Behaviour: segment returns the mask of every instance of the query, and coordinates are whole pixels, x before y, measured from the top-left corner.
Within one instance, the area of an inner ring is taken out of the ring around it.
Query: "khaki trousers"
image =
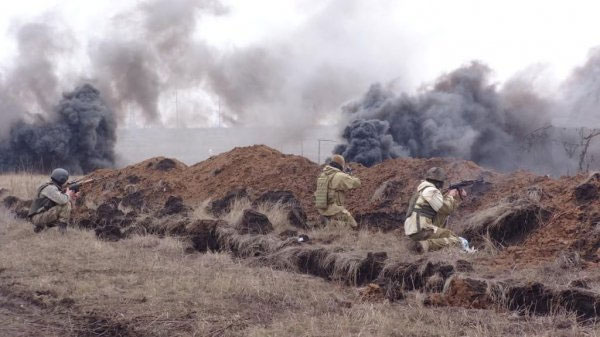
[[[339,225],[355,229],[359,226],[349,211],[345,209],[331,216],[322,216],[325,220],[327,226],[332,226]]]
[[[56,222],[60,222],[68,224],[70,218],[72,207],[70,202],[65,203],[67,204],[61,205],[57,205],[44,212],[34,215],[31,219],[32,223],[37,227],[41,227],[42,228],[47,226],[52,227]]]
[[[424,248],[426,247],[427,251],[433,251],[448,247],[454,246],[461,247],[461,242],[458,236],[451,231],[444,228],[436,227],[435,233],[432,228],[426,228],[417,233],[410,235],[409,238],[413,240],[421,243]]]

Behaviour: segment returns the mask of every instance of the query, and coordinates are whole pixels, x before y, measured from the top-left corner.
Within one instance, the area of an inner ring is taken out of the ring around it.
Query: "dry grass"
[[[53,229],[36,236],[28,225],[8,219],[0,226],[0,267],[3,277],[0,287],[20,292],[53,294],[40,300],[49,306],[55,302],[74,301],[74,310],[82,315],[92,312],[110,321],[134,326],[142,335],[174,336],[179,335],[246,335],[240,332],[249,326],[269,324],[281,311],[311,310],[316,313],[335,312],[343,310],[335,303],[338,298],[354,298],[351,291],[323,281],[265,268],[251,268],[233,260],[226,254],[185,255],[183,243],[172,238],[161,239],[151,236],[140,236],[114,243],[97,241],[92,232],[72,230],[62,237]]]
[[[379,231],[375,232],[364,229],[358,231],[336,226],[326,226],[328,227],[313,229],[307,233],[311,239],[323,244],[335,247],[351,247],[356,250],[373,251],[386,251],[390,257],[405,257],[411,255],[406,248],[406,246],[404,234],[398,231],[384,233]]]
[[[274,228],[275,232],[279,233],[289,229],[293,229],[288,220],[288,211],[285,205],[278,203],[263,203],[254,207],[251,201],[247,198],[239,198],[234,201],[230,212],[220,217],[223,220],[234,225],[238,224],[242,217],[243,213],[246,209],[253,209],[267,216]],[[202,216],[206,219],[210,219],[212,218],[207,209],[209,201],[203,202],[204,210],[195,209],[198,214],[194,216]]]
[[[18,173],[14,174],[0,174],[0,188],[4,188],[8,190],[7,193],[18,197],[22,199],[32,199],[35,195],[37,189],[40,185],[48,180],[48,176],[23,173]]]
[[[576,252],[561,252],[554,261],[548,262],[538,266],[534,266],[517,270],[513,270],[506,276],[516,280],[523,280],[527,282],[543,281],[546,284],[562,287],[568,287],[577,282],[581,282],[589,287],[596,292],[600,292],[600,276],[595,268],[585,268],[585,263]]]
[[[416,299],[408,299],[404,305],[397,305],[386,303],[359,303],[341,314],[323,316],[319,317],[303,315],[299,316],[289,316],[287,320],[276,322],[268,327],[255,329],[248,336],[416,336],[471,336],[475,337],[496,336],[595,336],[599,332],[577,325],[575,317],[562,314],[548,317],[534,318],[504,314],[492,313],[481,310],[472,310],[422,307]]]
[[[402,233],[377,233],[333,227],[313,230],[307,233],[317,244],[312,246],[294,245],[271,236],[223,235],[224,243],[241,256],[253,256],[262,251],[276,252],[269,258],[280,260],[280,270],[258,265],[252,260],[235,260],[227,254],[188,254],[186,242],[171,237],[137,236],[116,243],[98,241],[90,231],[70,230],[65,237],[50,229],[36,236],[29,225],[16,219],[0,208],[0,336],[394,336],[598,336],[600,331],[595,324],[580,326],[572,314],[558,312],[548,317],[532,317],[491,311],[456,308],[434,308],[422,306],[418,293],[408,293],[406,300],[397,303],[379,302],[361,302],[356,289],[315,277],[286,271],[296,269],[295,261],[324,246],[329,253],[320,255],[319,265],[333,267],[333,280],[348,280],[356,277],[358,265],[368,251],[386,251],[391,258],[388,262],[418,259],[406,251]],[[0,187],[11,188],[11,194],[27,198],[46,177],[27,175],[0,175]],[[539,279],[547,271],[572,275],[559,282],[566,282],[584,276],[585,270],[580,270],[578,255],[564,255],[546,269],[530,272]],[[258,208],[265,213],[278,231],[286,227],[282,208],[262,205]],[[244,209],[251,207],[250,202],[242,199],[236,202],[231,213],[222,218],[236,224]],[[429,254],[433,258],[447,260],[472,258],[456,250],[445,250]],[[206,202],[194,209],[194,219],[211,219]],[[491,246],[486,254],[493,255],[496,251]]]
[[[251,257],[277,251],[283,248],[287,243],[278,238],[270,235],[264,235],[238,234],[237,231],[231,228],[217,228],[218,239],[224,250],[236,252],[236,255],[243,257]]]
[[[234,201],[230,212],[219,218],[231,224],[235,225],[239,224],[243,214],[243,211],[247,209],[252,208],[252,202],[247,198],[242,198],[234,200]]]
[[[0,318],[0,335],[22,335],[69,336],[82,335],[86,328],[96,328],[97,335],[118,336],[113,331],[139,336],[504,336],[508,335],[531,336],[573,336],[594,335],[593,327],[580,327],[571,316],[563,315],[552,317],[519,317],[488,311],[424,307],[413,297],[399,304],[359,302],[355,289],[312,277],[260,267],[249,266],[233,260],[227,254],[184,254],[184,243],[172,238],[161,239],[151,236],[136,237],[115,243],[97,241],[91,232],[72,230],[64,237],[51,230],[38,235],[32,233],[30,227],[5,216],[0,225]],[[11,299],[11,293],[20,295],[19,299]],[[26,306],[20,309],[15,303]]]
[[[506,248],[500,243],[490,237],[489,233],[484,234],[486,235],[482,235],[482,247],[480,247],[478,251],[478,255],[496,256]]]
[[[289,212],[285,205],[279,202],[275,203],[264,203],[257,205],[256,209],[257,211],[266,215],[273,226],[276,232],[282,232],[286,230],[296,230],[290,224],[288,218],[288,214]]]
[[[199,205],[195,207],[193,212],[192,215],[193,218],[199,220],[211,220],[215,219],[214,217],[209,210],[210,202],[211,204],[211,199],[206,199],[208,200],[205,200]]]

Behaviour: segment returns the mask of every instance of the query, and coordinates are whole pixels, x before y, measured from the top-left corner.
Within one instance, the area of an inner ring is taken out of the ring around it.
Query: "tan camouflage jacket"
[[[405,235],[409,235],[417,233],[421,229],[430,228],[436,231],[438,227],[444,227],[447,218],[459,205],[459,201],[450,196],[443,196],[440,190],[433,184],[427,181],[422,181],[420,185],[417,187],[417,191],[423,190],[420,194],[415,204],[415,208],[428,204],[438,214],[432,219],[422,216],[419,217],[419,222],[420,226],[417,225],[417,212],[413,212],[405,221],[404,225]]]
[[[323,169],[323,173],[327,175],[334,175],[330,183],[328,191],[328,207],[325,209],[318,209],[319,213],[324,216],[332,216],[344,210],[345,197],[345,193],[350,190],[360,187],[361,183],[359,178],[349,175],[334,167],[328,165]]]

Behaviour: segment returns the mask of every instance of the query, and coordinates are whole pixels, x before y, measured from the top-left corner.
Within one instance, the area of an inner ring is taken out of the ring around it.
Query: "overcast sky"
[[[365,1],[365,17],[369,18],[368,10],[371,6],[376,16],[371,18],[376,23],[382,21],[407,37],[413,50],[408,52],[420,55],[414,66],[424,71],[426,77],[454,67],[471,59],[480,59],[496,69],[498,76],[503,78],[533,63],[549,63],[560,76],[582,61],[590,48],[600,44],[600,20],[596,17],[600,11],[600,4],[596,1],[573,0],[565,1],[532,0],[524,1],[441,0],[407,1]],[[225,2],[231,9],[230,15],[207,20],[201,34],[214,44],[222,46],[242,45],[262,39],[272,34],[284,34],[300,25],[326,1],[294,0],[230,0]],[[87,39],[99,33],[116,13],[136,3],[136,1],[82,0],[21,0],[0,2],[0,28],[3,32],[0,42],[0,52],[4,63],[14,50],[10,30],[11,24],[30,20],[48,13],[59,13],[66,24],[76,31],[80,39]],[[386,6],[389,10],[381,17],[382,12],[374,7]]]
[[[348,0],[353,3],[352,13],[339,29],[351,29],[356,39],[344,37],[345,50],[365,60],[365,72],[372,72],[371,80],[386,82],[402,77],[403,89],[413,88],[471,60],[480,60],[492,67],[499,82],[532,65],[541,64],[557,79],[564,78],[573,68],[583,63],[589,50],[600,44],[600,21],[598,17],[600,3],[593,1],[505,0],[501,1],[459,0],[358,1]],[[227,15],[205,18],[199,26],[198,37],[221,49],[232,49],[270,40],[284,38],[307,25],[331,1],[317,0],[223,0],[229,11]],[[141,1],[77,0],[19,0],[21,1],[0,1],[0,65],[8,68],[15,51],[13,32],[16,25],[48,15],[59,18],[67,28],[75,32],[78,45],[84,50],[89,42],[107,30],[116,14],[132,7]],[[87,63],[86,55],[82,51],[75,62],[84,68]],[[322,38],[336,40],[336,34]]]

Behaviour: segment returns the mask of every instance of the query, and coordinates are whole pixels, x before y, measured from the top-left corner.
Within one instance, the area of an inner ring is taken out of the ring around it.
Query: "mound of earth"
[[[88,177],[96,179],[97,183],[85,186],[85,196],[79,203],[83,206],[77,211],[76,220],[84,219],[98,207],[112,199],[117,198],[120,210],[140,212],[155,212],[162,208],[170,197],[182,198],[184,204],[190,207],[198,206],[207,199],[218,200],[237,190],[244,190],[244,194],[254,201],[269,191],[291,191],[300,204],[301,209],[305,210],[314,218],[317,214],[311,208],[314,180],[319,171],[319,166],[304,157],[285,155],[265,146],[253,146],[245,148],[236,148],[229,152],[209,159],[189,167],[173,159],[155,158],[118,170],[97,170]]]
[[[467,189],[470,193],[456,213],[449,219],[448,227],[479,245],[491,240],[505,248],[492,262],[510,267],[517,263],[534,263],[551,260],[561,251],[576,250],[588,261],[595,262],[600,259],[597,252],[600,247],[600,182],[597,175],[586,176],[582,174],[555,179],[522,171],[506,174],[484,169],[469,161],[437,158],[429,159],[399,158],[384,162],[369,168],[354,163],[350,164],[354,172],[362,181],[362,186],[348,194],[347,206],[362,227],[383,230],[402,230],[407,203],[423,175],[432,166],[443,166],[448,172],[451,184],[462,180],[483,179],[486,183]],[[74,216],[76,224],[94,228],[110,225],[129,224],[131,219],[141,214],[151,215],[158,218],[187,217],[193,209],[209,199],[213,201],[210,208],[216,216],[227,212],[232,201],[242,196],[254,203],[267,202],[285,202],[290,213],[290,222],[297,222],[296,227],[305,228],[318,224],[318,214],[313,206],[314,183],[322,167],[303,157],[283,154],[266,146],[239,147],[189,167],[174,159],[158,157],[119,170],[98,170],[88,176],[97,182],[83,187],[84,192]]]
[[[299,240],[298,232],[278,233],[268,217],[258,211],[259,206],[268,203],[284,205],[290,225],[302,230],[318,224],[318,214],[313,206],[314,183],[322,167],[305,158],[281,153],[265,146],[252,146],[233,150],[191,166],[169,158],[154,158],[117,170],[99,170],[89,175],[95,182],[82,188],[83,193],[74,212],[74,224],[94,230],[102,240],[118,240],[133,233],[148,233],[189,237],[196,251],[226,251],[241,258],[253,258],[262,263],[356,285],[372,285],[365,289],[365,299],[386,298],[393,301],[402,299],[405,291],[422,291],[430,295],[425,302],[434,305],[450,305],[489,309],[499,304],[497,294],[503,294],[515,306],[511,310],[532,306],[542,315],[557,305],[584,317],[596,317],[600,296],[592,291],[578,290],[580,284],[557,289],[546,283],[532,284],[495,278],[500,275],[555,261],[560,256],[569,256],[580,268],[592,270],[600,260],[600,174],[566,176],[555,179],[526,172],[500,173],[482,168],[469,161],[437,158],[429,159],[397,158],[368,168],[352,163],[353,173],[361,179],[362,186],[348,194],[347,205],[363,229],[402,232],[407,204],[425,172],[432,166],[440,166],[448,170],[450,183],[479,179],[483,181],[468,188],[468,195],[457,212],[450,217],[446,226],[481,248],[491,245],[498,250],[497,254],[476,255],[465,261],[441,254],[439,261],[427,256],[417,259],[408,255],[397,258],[397,251],[361,251],[349,244],[344,247],[323,246],[316,240]],[[249,208],[241,212],[238,224],[225,221],[233,203],[237,198],[247,198]],[[27,210],[28,202],[6,195],[2,204],[20,214]],[[195,209],[206,206],[209,213],[220,220],[194,218]]]

